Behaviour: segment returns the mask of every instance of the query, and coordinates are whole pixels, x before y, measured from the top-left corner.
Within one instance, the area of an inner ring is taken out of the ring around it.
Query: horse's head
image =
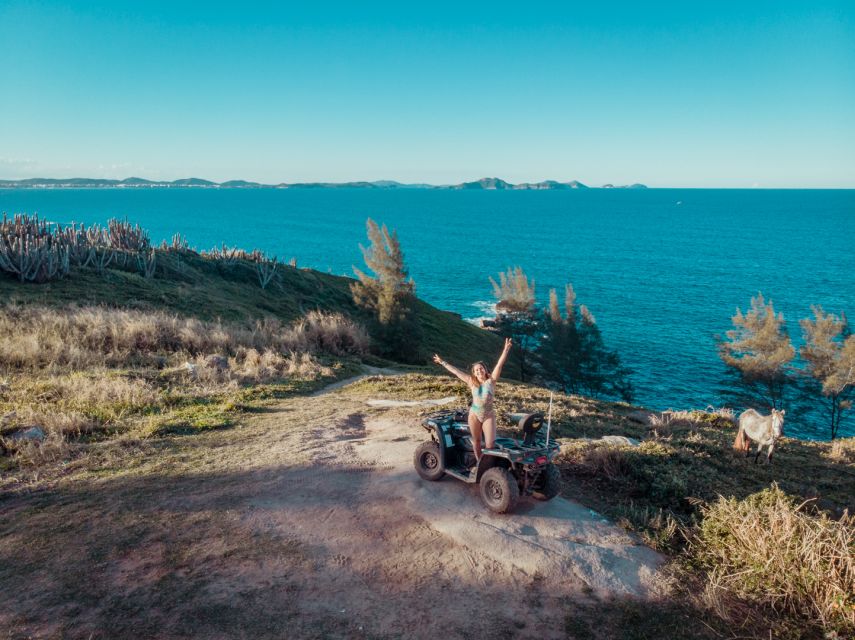
[[[783,435],[783,430],[785,410],[781,410],[773,409],[771,414],[773,438],[777,439]]]

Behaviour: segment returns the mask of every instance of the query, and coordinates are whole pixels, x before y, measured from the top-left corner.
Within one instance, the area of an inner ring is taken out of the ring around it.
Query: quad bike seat
[[[517,422],[526,439],[522,446],[534,446],[533,436],[539,429],[542,423],[542,414],[535,413],[527,414],[508,414],[512,421]],[[461,448],[465,451],[474,451],[469,425],[461,420],[456,413],[451,429],[453,435]],[[520,445],[519,441],[513,438],[497,437],[495,441],[495,449],[517,449]]]

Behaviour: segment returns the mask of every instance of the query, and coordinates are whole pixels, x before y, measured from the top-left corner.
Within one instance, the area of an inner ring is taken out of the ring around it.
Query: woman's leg
[[[495,416],[491,415],[485,417],[482,427],[485,439],[485,447],[489,449],[495,447],[496,427],[496,423]]]
[[[481,441],[482,435],[482,423],[472,411],[469,412],[468,422],[476,460],[480,461],[482,453]]]

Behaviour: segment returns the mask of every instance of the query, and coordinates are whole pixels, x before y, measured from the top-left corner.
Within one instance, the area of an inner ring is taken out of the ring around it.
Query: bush
[[[727,595],[767,606],[779,614],[787,614],[819,623],[826,630],[855,631],[855,518],[846,513],[837,521],[822,513],[811,514],[807,502],[799,504],[774,485],[743,500],[723,497],[713,504],[702,509],[703,519],[692,541],[694,556],[708,572],[707,598],[722,613],[727,614]]]

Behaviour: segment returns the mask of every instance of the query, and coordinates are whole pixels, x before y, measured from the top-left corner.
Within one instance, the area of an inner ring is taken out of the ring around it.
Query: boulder
[[[9,436],[10,440],[17,441],[29,441],[40,442],[44,440],[46,436],[45,432],[41,427],[33,426],[14,432]]]
[[[600,441],[614,445],[631,446],[636,447],[640,445],[640,441],[630,437],[615,435],[607,435],[600,438]]]
[[[641,409],[632,412],[626,415],[626,418],[634,422],[645,425],[650,425],[652,422],[652,417],[657,414],[653,412],[647,410]]]
[[[218,371],[224,371],[229,369],[229,363],[227,357],[220,355],[213,354],[205,357],[204,363],[207,368],[215,369]]]

